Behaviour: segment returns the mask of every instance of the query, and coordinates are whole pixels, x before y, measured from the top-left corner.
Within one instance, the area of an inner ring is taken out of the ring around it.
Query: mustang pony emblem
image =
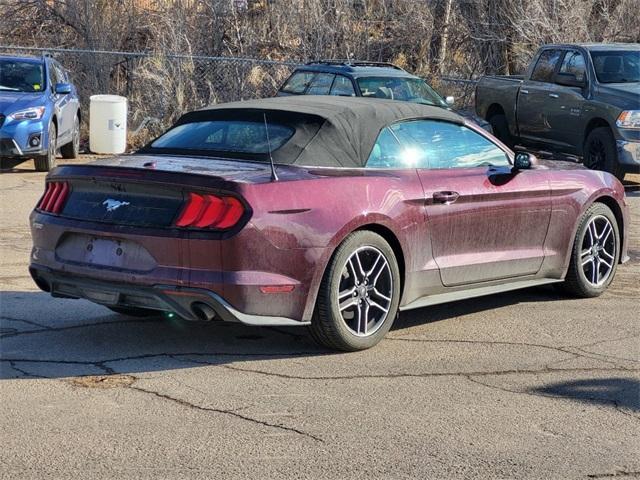
[[[130,202],[122,201],[111,199],[107,199],[101,204],[106,206],[106,208],[107,212],[111,212],[116,210],[117,209],[122,206],[130,205]]]

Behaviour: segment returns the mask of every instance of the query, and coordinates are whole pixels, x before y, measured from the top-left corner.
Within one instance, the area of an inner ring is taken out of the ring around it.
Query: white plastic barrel
[[[126,152],[127,134],[127,98],[114,95],[95,95],[90,97],[90,150],[95,153],[112,154],[119,154]]]

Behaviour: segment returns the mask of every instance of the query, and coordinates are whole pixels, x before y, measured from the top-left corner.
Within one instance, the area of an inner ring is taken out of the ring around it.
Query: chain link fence
[[[127,97],[129,104],[129,115],[130,143],[134,146],[140,145],[169,127],[184,112],[217,103],[274,96],[279,86],[300,63],[249,58],[200,56],[165,53],[125,52],[73,49],[0,46],[0,55],[29,55],[33,56],[50,55],[59,61],[68,71],[81,96],[83,118],[83,130],[87,129],[89,99],[90,95],[107,93]],[[457,108],[467,108],[472,105],[476,81],[446,77],[431,80],[442,95],[455,95]]]

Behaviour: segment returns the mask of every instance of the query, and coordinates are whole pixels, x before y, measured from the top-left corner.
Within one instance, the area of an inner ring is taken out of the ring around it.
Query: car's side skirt
[[[406,305],[400,307],[401,311],[408,310],[457,301],[488,295],[506,292],[514,290],[538,286],[553,283],[561,282],[561,279],[540,278],[536,278],[486,286],[478,286],[474,288],[470,288],[458,289],[454,291],[425,296],[417,299]]]

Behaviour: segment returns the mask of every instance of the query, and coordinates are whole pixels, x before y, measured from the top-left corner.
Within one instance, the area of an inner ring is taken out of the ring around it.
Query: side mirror
[[[447,96],[445,99],[446,104],[449,106],[453,106],[455,103],[455,98],[452,96]]]
[[[522,170],[527,170],[533,167],[538,164],[537,158],[533,155],[529,153],[524,152],[520,152],[515,155],[512,171],[515,172]]]
[[[72,92],[72,88],[70,84],[66,83],[59,83],[55,85],[55,93],[58,94],[64,95],[69,94]]]
[[[586,82],[584,77],[578,79],[575,74],[567,73],[556,73],[555,83],[565,86],[576,87],[582,88],[586,86]]]

